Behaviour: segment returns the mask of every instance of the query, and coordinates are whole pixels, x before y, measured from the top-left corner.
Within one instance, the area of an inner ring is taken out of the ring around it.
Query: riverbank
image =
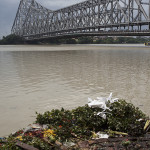
[[[116,48],[120,50],[126,50],[128,48],[132,48],[132,50],[147,50],[150,48],[148,47],[147,47],[143,44],[78,44],[74,45],[76,44],[71,45],[73,44],[69,44],[67,45],[64,44],[60,45],[16,45],[18,46],[14,45],[0,45],[0,51],[14,51],[14,47],[15,49],[15,51],[43,51],[44,48],[44,51],[65,51],[82,50],[102,50],[107,48],[107,50],[116,50]]]
[[[66,143],[64,144],[57,141],[54,143],[50,143],[46,140],[48,139],[43,139],[43,141],[41,143],[45,142],[43,147],[45,147],[46,143],[48,144],[47,148],[43,148],[42,150],[52,150],[50,149],[59,150],[96,150],[100,149],[105,150],[129,150],[133,149],[138,150],[146,150],[150,149],[150,134],[148,134],[144,136],[146,137],[127,137],[111,138],[107,139],[103,138],[95,140],[89,140],[83,141],[79,139],[77,143],[76,144],[71,142]],[[21,148],[20,150],[24,149],[27,150],[41,150],[41,148],[39,149],[32,146],[24,143],[20,141],[17,140],[15,144],[17,149]],[[5,143],[6,141],[4,142],[4,141],[0,143],[0,148],[2,146],[1,144]],[[6,149],[1,149],[4,150]]]
[[[127,103],[125,100],[112,99],[112,94],[107,98],[100,97],[96,100],[88,99],[88,105],[83,106],[72,110],[66,110],[62,108],[61,110],[55,109],[50,112],[48,111],[43,114],[37,113],[35,124],[30,125],[24,129],[20,130],[6,138],[2,138],[0,141],[1,150],[10,149],[18,150],[26,147],[27,150],[31,149],[42,150],[60,149],[65,150],[73,150],[80,149],[93,150],[98,148],[109,149],[113,149],[114,147],[119,150],[120,148],[125,149],[137,148],[140,149],[145,148],[149,148],[150,146],[149,144],[150,138],[148,133],[150,128],[150,122],[149,118],[142,112],[138,108],[134,107],[131,103]]]
[[[22,44],[26,45],[27,44],[34,44],[38,45],[53,44],[121,44],[119,43],[123,44],[139,43],[144,43],[149,42],[149,38],[143,37],[109,37],[87,36],[72,38],[51,38],[41,39],[37,40],[27,41],[22,37],[18,36],[14,34],[11,34],[5,37],[4,35],[3,37],[0,41],[0,45],[4,44],[5,45],[10,45],[14,44],[15,45]]]

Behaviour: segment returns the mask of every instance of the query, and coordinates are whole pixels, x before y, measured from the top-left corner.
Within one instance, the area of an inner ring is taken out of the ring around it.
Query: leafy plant
[[[20,148],[15,145],[16,143],[16,142],[14,138],[15,137],[10,136],[7,138],[7,142],[2,144],[0,148],[0,150],[21,150],[21,148]]]
[[[108,120],[107,123],[108,129],[114,130],[115,131],[119,131],[128,133],[130,135],[139,135],[144,134],[144,132],[143,128],[146,121],[146,115],[132,104],[130,103],[128,103],[124,100],[119,100],[119,102],[114,102],[116,103],[111,104],[110,109],[112,110],[110,114],[108,114],[107,119]],[[142,121],[138,121],[141,119],[142,119]]]
[[[58,127],[60,124],[63,128],[56,128],[56,134],[60,136],[63,135],[64,137],[63,139],[71,137],[71,133],[75,133],[79,136],[85,136],[89,137],[92,133],[91,134],[92,131],[96,132],[100,131],[109,130],[124,132],[129,134],[130,135],[139,135],[144,134],[144,132],[143,128],[146,121],[146,115],[132,104],[128,103],[124,100],[119,100],[118,102],[112,103],[107,104],[110,109],[111,110],[106,110],[105,112],[107,115],[107,119],[104,119],[96,114],[99,112],[103,112],[101,108],[91,108],[86,105],[85,106],[76,108],[71,111],[62,109],[63,110],[53,110],[50,112],[46,112],[42,115],[43,114],[37,114],[37,117],[36,122],[42,124],[50,124],[54,127]],[[140,122],[139,119],[143,119]]]
[[[91,139],[92,135],[100,131],[111,131],[111,133],[120,133],[123,135],[133,135],[137,136],[141,135],[145,133],[144,128],[145,123],[147,119],[146,115],[132,104],[128,103],[124,100],[120,100],[117,102],[111,103],[107,103],[107,108],[110,108],[105,110],[101,108],[91,108],[87,105],[71,110],[66,110],[62,108],[61,110],[56,109],[51,111],[52,112],[48,111],[43,114],[36,113],[37,115],[36,119],[36,123],[42,124],[46,124],[49,126],[48,130],[43,130],[41,129],[37,131],[33,131],[28,133],[22,134],[22,130],[19,131],[7,138],[7,143],[1,145],[0,149],[4,150],[8,149],[15,150],[19,150],[21,149],[15,146],[15,142],[17,137],[23,142],[33,146],[41,150],[47,150],[52,149],[58,147],[54,144],[56,140],[62,142],[71,141],[75,138],[80,139],[80,140]],[[106,115],[106,119],[96,114],[103,111]],[[43,139],[45,138],[49,141],[47,142]],[[128,143],[130,142],[125,142]]]

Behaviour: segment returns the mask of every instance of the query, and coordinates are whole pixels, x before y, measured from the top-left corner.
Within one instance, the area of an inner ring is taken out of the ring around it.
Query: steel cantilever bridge
[[[14,23],[12,29],[12,33],[18,35],[23,36],[26,40],[30,40],[55,37],[63,37],[68,36],[66,37],[87,36],[122,36],[150,36],[150,0],[88,0],[71,6],[56,10],[50,10],[42,6],[34,0],[21,0],[19,6]]]

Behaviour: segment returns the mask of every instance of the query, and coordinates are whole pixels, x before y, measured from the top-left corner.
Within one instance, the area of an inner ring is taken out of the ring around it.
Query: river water
[[[150,47],[144,47],[144,45],[60,45],[58,46],[0,46],[0,136],[4,136],[26,126],[35,120],[35,113],[36,111],[41,113],[53,109],[63,107],[69,109],[84,105],[87,103],[87,98],[90,97],[94,99],[98,96],[108,96],[110,92],[114,92],[112,96],[125,99],[129,102],[131,102],[137,106],[150,116],[150,51]]]

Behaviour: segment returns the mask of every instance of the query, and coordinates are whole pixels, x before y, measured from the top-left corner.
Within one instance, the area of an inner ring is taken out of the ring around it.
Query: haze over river
[[[99,96],[109,96],[110,92],[113,92],[113,97],[123,98],[137,106],[150,116],[150,47],[146,47],[142,45],[70,45],[48,46],[0,46],[0,136],[4,136],[26,126],[34,121],[35,121],[35,112],[44,112],[49,110],[63,107],[69,109],[87,104],[88,97],[95,98]]]

